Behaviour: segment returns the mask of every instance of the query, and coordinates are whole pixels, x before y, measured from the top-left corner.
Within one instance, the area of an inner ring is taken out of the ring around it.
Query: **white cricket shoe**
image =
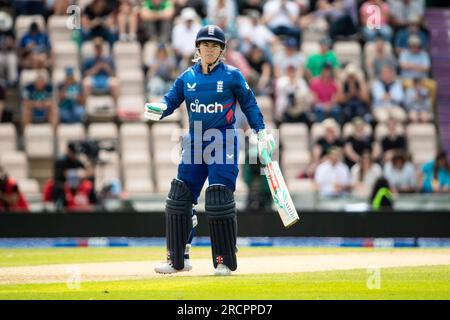
[[[222,264],[218,264],[216,269],[215,270],[214,274],[218,276],[227,276],[231,275],[231,271],[226,265]]]
[[[168,262],[161,264],[154,269],[156,273],[163,274],[171,274],[185,271],[189,271],[193,268],[192,267],[189,260],[185,258],[184,263],[184,268],[180,270],[175,269],[172,264]]]

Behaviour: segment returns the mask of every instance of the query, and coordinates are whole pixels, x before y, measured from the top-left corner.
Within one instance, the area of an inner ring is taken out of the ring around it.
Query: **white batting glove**
[[[157,103],[154,102],[150,103],[146,103],[144,107],[144,117],[149,120],[156,121],[160,120],[164,111],[167,109],[167,105],[163,103]]]
[[[258,153],[260,160],[262,164],[266,165],[271,162],[271,158],[275,150],[275,144],[276,146],[275,140],[272,134],[267,134],[266,130],[262,129],[257,133],[258,141]]]

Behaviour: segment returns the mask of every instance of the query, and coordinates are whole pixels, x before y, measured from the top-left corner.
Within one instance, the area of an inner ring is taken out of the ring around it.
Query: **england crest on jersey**
[[[217,93],[223,93],[223,81],[217,81]]]

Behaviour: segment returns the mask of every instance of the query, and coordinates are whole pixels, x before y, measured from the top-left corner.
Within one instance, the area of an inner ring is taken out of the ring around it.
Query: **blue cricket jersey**
[[[225,64],[224,62],[220,62],[209,74],[203,74],[201,68],[201,64],[197,63],[193,66],[189,68],[178,77],[169,91],[164,97],[162,102],[166,104],[167,108],[161,117],[163,118],[171,114],[185,101],[189,117],[190,132],[194,127],[194,121],[201,121],[203,131],[213,128],[218,129],[225,129],[234,128],[236,103],[239,102],[241,109],[246,116],[251,128],[257,132],[264,128],[264,124],[263,117],[257,104],[254,94],[248,85],[239,69]]]

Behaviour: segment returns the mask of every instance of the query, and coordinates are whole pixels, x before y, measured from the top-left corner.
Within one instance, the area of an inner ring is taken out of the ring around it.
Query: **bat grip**
[[[271,157],[270,157],[268,152],[266,151],[268,150],[263,150],[261,155],[262,155],[263,158],[266,166],[267,165],[271,162]]]

